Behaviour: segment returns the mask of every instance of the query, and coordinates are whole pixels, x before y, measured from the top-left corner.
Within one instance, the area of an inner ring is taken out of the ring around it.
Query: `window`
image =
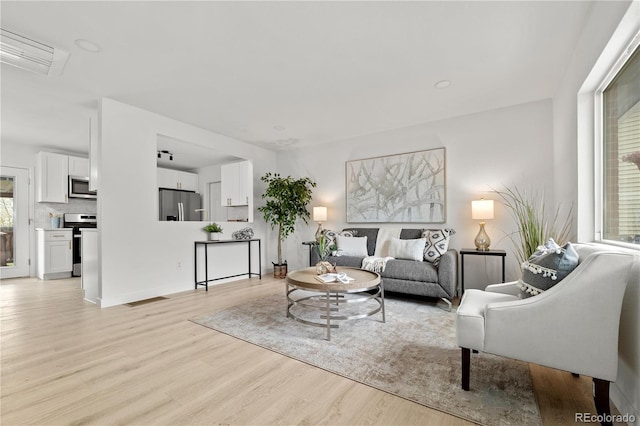
[[[603,165],[603,225],[602,239],[640,245],[640,48],[636,48],[625,64],[606,87],[602,93]]]

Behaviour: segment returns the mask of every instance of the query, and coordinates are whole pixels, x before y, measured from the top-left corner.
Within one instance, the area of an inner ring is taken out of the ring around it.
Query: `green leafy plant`
[[[269,223],[272,229],[278,228],[278,244],[277,248],[278,264],[282,266],[282,254],[281,243],[294,231],[296,222],[300,218],[307,224],[310,216],[307,206],[312,199],[312,190],[317,184],[309,178],[305,178],[295,179],[290,176],[284,178],[277,174],[267,173],[260,179],[267,184],[266,192],[261,197],[267,200],[265,205],[257,208],[264,215],[265,221]]]
[[[318,255],[320,261],[326,261],[327,257],[337,248],[334,244],[330,244],[328,239],[323,233],[316,241],[314,245],[315,250]]]
[[[216,223],[211,223],[202,228],[205,231],[211,233],[221,233],[224,231],[223,230],[220,225],[219,225]]]
[[[502,191],[496,191],[518,225],[518,230],[508,235],[515,247],[517,260],[521,263],[528,259],[536,250],[538,246],[543,245],[549,238],[553,238],[560,246],[569,241],[573,221],[572,217],[573,207],[572,205],[565,217],[561,217],[560,206],[556,207],[553,213],[549,215],[544,199],[544,194],[532,193],[515,188],[507,188]]]

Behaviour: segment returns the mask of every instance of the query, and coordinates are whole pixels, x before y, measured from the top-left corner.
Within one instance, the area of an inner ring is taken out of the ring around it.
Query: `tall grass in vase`
[[[518,230],[507,235],[514,245],[516,258],[520,264],[528,259],[536,250],[538,246],[543,245],[549,238],[553,238],[560,246],[564,245],[570,239],[573,222],[573,204],[569,209],[565,216],[561,214],[561,209],[559,205],[550,213],[544,198],[544,193],[528,192],[515,187],[513,189],[507,188],[501,191],[495,191],[502,200],[503,204],[509,209],[511,215],[517,224]]]

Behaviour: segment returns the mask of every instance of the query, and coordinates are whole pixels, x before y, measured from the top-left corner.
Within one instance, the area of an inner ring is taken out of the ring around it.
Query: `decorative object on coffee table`
[[[335,248],[335,247],[322,232],[319,237],[313,246],[313,247],[318,255],[319,261],[315,264],[316,270],[318,275],[330,273],[335,273],[336,269],[335,265],[327,261],[327,258]]]
[[[283,178],[277,173],[267,173],[260,179],[268,185],[262,198],[267,200],[265,205],[257,209],[263,213],[266,222],[270,224],[272,229],[278,228],[277,263],[272,262],[274,266],[274,278],[285,278],[287,271],[287,263],[282,258],[282,243],[294,230],[297,219],[301,219],[307,224],[310,217],[307,207],[312,198],[312,189],[317,184],[309,178],[303,178],[295,179],[290,176]]]
[[[480,220],[480,229],[474,241],[477,250],[482,251],[488,251],[491,241],[488,235],[485,231],[485,224],[484,220],[489,219],[493,219],[494,215],[494,204],[493,200],[480,199],[472,201],[472,219],[476,220]]]

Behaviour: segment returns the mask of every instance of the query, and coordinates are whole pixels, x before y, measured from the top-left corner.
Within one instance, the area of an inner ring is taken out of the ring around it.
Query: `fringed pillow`
[[[526,261],[522,265],[522,277],[517,284],[521,290],[521,298],[526,298],[537,295],[547,290],[555,285],[575,269],[578,264],[579,258],[578,254],[569,242],[563,247],[558,246],[554,241],[550,239],[545,246],[540,246],[536,252]],[[536,256],[537,252],[542,254]]]
[[[426,239],[426,242],[424,250],[424,260],[437,264],[442,255],[447,252],[451,235],[455,234],[455,230],[450,228],[443,229],[424,229],[421,236]]]

